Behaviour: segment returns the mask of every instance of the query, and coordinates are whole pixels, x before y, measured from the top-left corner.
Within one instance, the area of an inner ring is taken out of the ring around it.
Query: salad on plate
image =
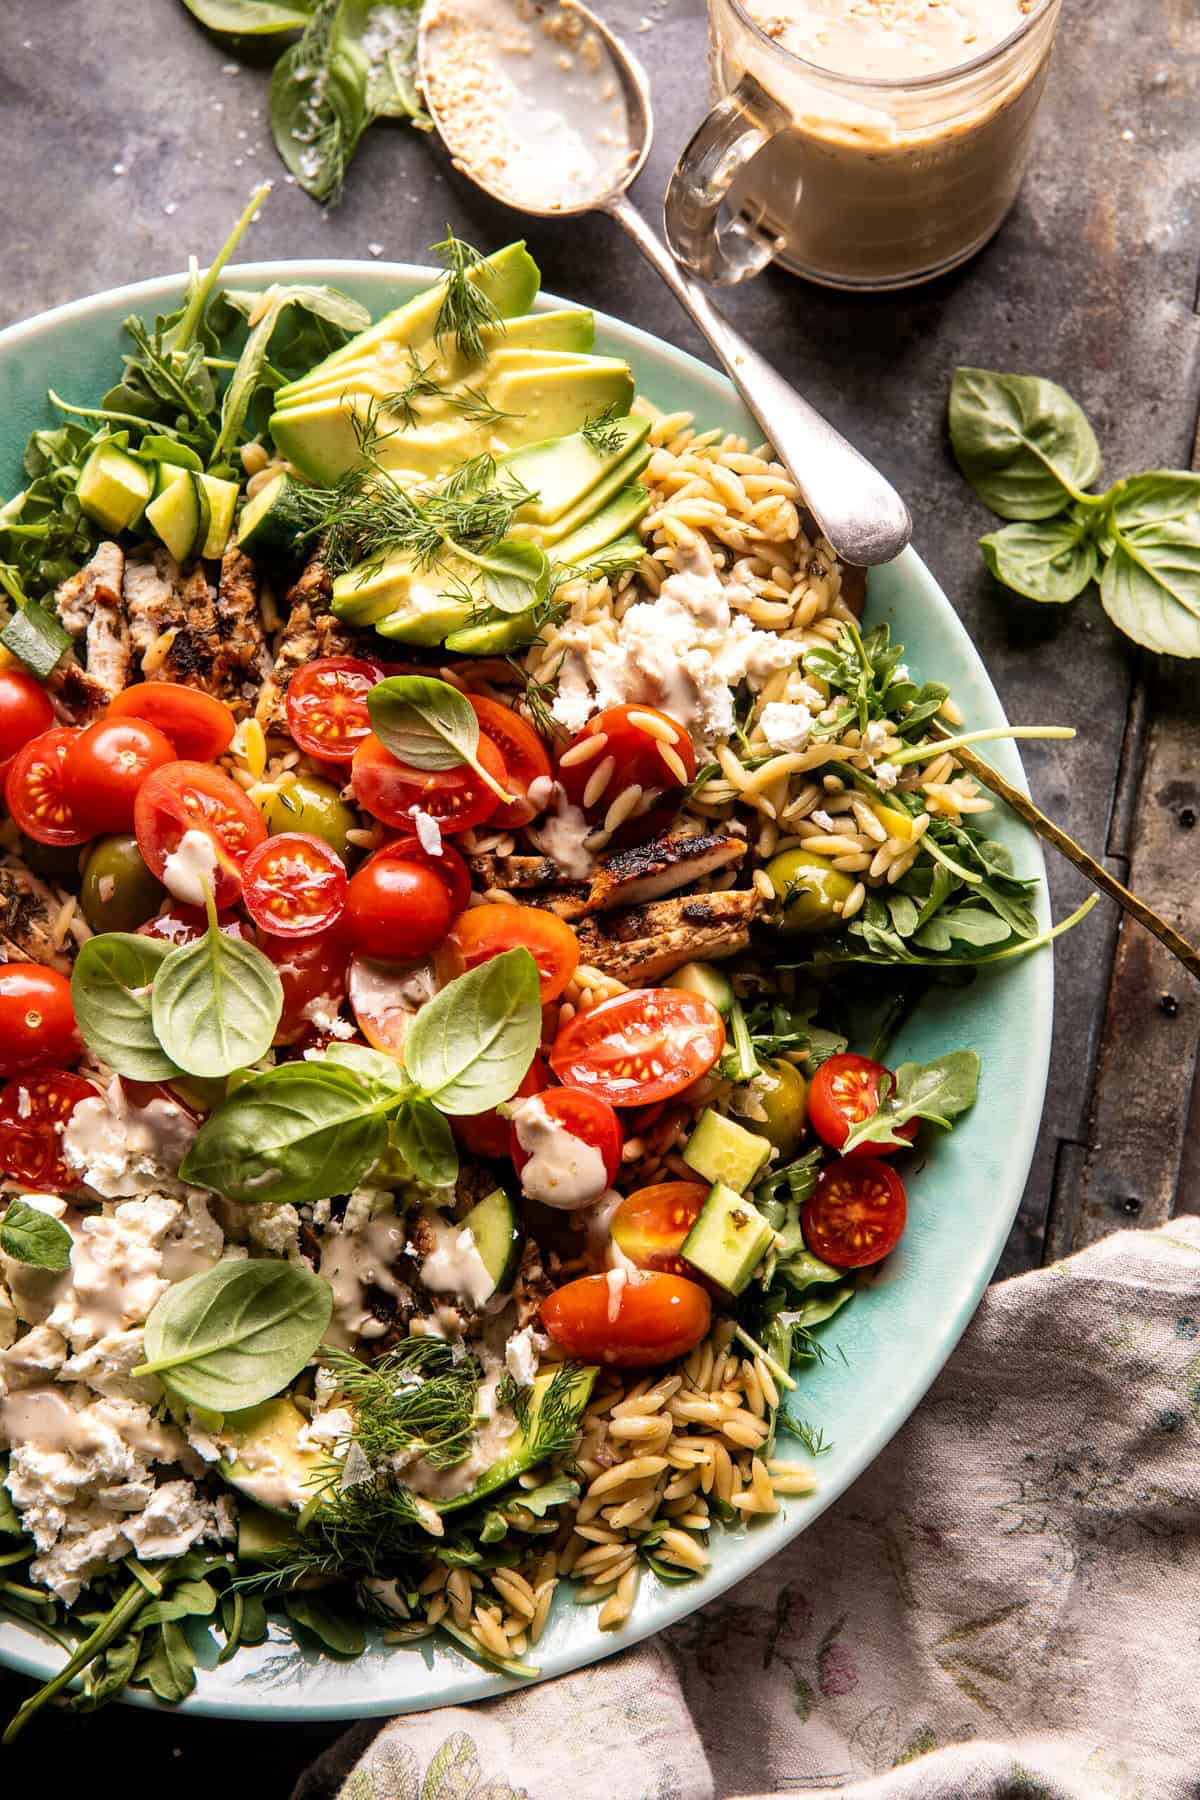
[[[862,573],[838,565],[771,451],[654,406],[622,359],[595,354],[588,310],[535,307],[539,271],[520,242],[484,256],[448,237],[441,278],[380,320],[328,287],[221,287],[235,237],[169,317],[129,320],[124,369],[106,396],[50,396],[62,422],[32,434],[25,489],[1,509],[0,752],[5,771],[0,907],[0,1609],[63,1646],[63,1667],[8,1728],[69,1687],[86,1708],[135,1686],[178,1701],[195,1686],[198,1630],[230,1658],[284,1621],[334,1657],[358,1654],[371,1627],[398,1648],[437,1633],[506,1675],[531,1676],[553,1601],[594,1604],[600,1632],[631,1618],[640,1584],[701,1577],[712,1532],[762,1526],[817,1482],[824,1432],[804,1411],[804,1372],[837,1341],[825,1328],[900,1240],[925,1157],[976,1097],[979,1057],[955,1041],[932,1063],[889,1066],[887,1046],[926,990],[1043,945],[1028,883],[985,827],[989,801],[954,760],[961,718],[944,686],[922,681],[866,609]]]

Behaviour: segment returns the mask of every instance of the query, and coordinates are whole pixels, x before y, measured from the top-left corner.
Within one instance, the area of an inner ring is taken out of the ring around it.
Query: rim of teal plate
[[[1034,993],[1029,1017],[1030,1057],[1024,1068],[1039,1101],[1025,1109],[1010,1139],[1011,1203],[997,1210],[969,1287],[941,1324],[932,1350],[927,1345],[915,1371],[899,1379],[874,1425],[863,1433],[831,1489],[807,1500],[802,1520],[783,1512],[760,1535],[726,1541],[721,1561],[695,1583],[659,1587],[641,1622],[636,1613],[617,1634],[593,1633],[584,1645],[547,1650],[540,1663],[540,1683],[626,1650],[707,1605],[785,1548],[857,1480],[903,1426],[946,1363],[977,1308],[1002,1253],[1031,1166],[1039,1132],[1049,1066],[1053,1011],[1053,945],[1035,952],[1046,972]],[[258,1700],[205,1695],[203,1668],[196,1691],[180,1704],[166,1705],[142,1690],[123,1693],[121,1703],[171,1714],[277,1722],[286,1718],[316,1722],[391,1715],[495,1698],[536,1684],[492,1673],[441,1643],[438,1651],[458,1663],[444,1700],[431,1693],[412,1701],[390,1696],[355,1701],[288,1700],[286,1687]],[[25,343],[121,304],[132,310],[178,300],[187,272],[141,280],[66,303],[0,330],[0,358]],[[267,282],[291,277],[335,281],[339,278],[429,285],[441,272],[422,264],[323,258],[238,263],[223,270],[223,281]],[[717,416],[746,412],[728,378],[684,350],[594,308],[599,333],[630,344],[709,393]],[[978,650],[942,587],[911,545],[893,565],[922,586],[925,598],[942,611],[945,632],[973,662],[981,695],[1005,721],[1007,716]],[[5,1647],[2,1660],[13,1672],[45,1680],[60,1666],[40,1645],[27,1651]],[[1016,742],[1008,740],[991,746],[1009,779],[1028,793],[1028,784]],[[1049,918],[1045,863],[1039,839],[1028,833],[1030,874],[1039,877],[1038,914]],[[534,305],[538,311],[579,304],[542,291]]]

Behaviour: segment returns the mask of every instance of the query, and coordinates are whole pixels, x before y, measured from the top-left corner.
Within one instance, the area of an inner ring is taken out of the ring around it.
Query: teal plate
[[[809,1499],[787,1499],[779,1516],[752,1527],[712,1533],[712,1568],[694,1582],[666,1586],[646,1571],[632,1619],[618,1632],[600,1633],[594,1608],[575,1606],[562,1588],[536,1656],[544,1678],[556,1676],[615,1652],[679,1620],[734,1585],[795,1537],[863,1472],[911,1413],[959,1340],[997,1263],[1020,1199],[1035,1145],[1045,1088],[1052,1024],[1052,954],[1044,951],[982,975],[971,988],[928,997],[894,1048],[894,1060],[926,1060],[947,1047],[973,1046],[983,1058],[979,1103],[950,1136],[937,1143],[911,1183],[909,1229],[883,1272],[829,1328],[825,1342],[845,1353],[803,1375],[793,1403],[834,1445],[818,1462],[819,1492]],[[183,1711],[251,1719],[332,1719],[388,1714],[491,1697],[517,1684],[494,1675],[452,1647],[428,1640],[405,1650],[374,1643],[357,1661],[340,1662],[298,1645],[277,1625],[270,1641],[216,1668],[217,1640],[204,1636],[198,1687]],[[0,333],[0,496],[22,487],[20,456],[28,431],[51,420],[47,387],[79,403],[96,400],[114,381],[122,345],[121,320],[133,310],[149,318],[178,304],[182,278],[174,275],[77,301]],[[868,618],[888,621],[914,669],[949,684],[971,728],[1001,726],[1005,716],[982,662],[950,602],[912,549],[871,577]],[[698,361],[647,334],[601,315],[596,348],[629,359],[642,390],[662,408],[694,411],[700,425],[759,435],[727,381]],[[432,278],[416,266],[316,261],[247,265],[228,272],[242,286],[281,280],[332,283],[365,303],[376,317]],[[43,1679],[61,1665],[60,1652],[28,1629],[0,1624],[0,1662]],[[996,814],[995,834],[1009,844],[1023,875],[1045,875],[1039,844],[1018,821]],[[1001,741],[988,752],[1008,780],[1026,786],[1015,746]],[[1049,923],[1044,890],[1038,914]]]

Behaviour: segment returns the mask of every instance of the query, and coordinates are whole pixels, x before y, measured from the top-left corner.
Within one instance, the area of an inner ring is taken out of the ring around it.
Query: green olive
[[[132,834],[99,838],[90,850],[83,874],[80,895],[84,917],[95,932],[132,931],[157,913],[164,898],[164,889],[146,866]]]
[[[763,1064],[763,1077],[755,1084],[754,1094],[766,1115],[764,1119],[743,1118],[739,1121],[759,1135],[766,1137],[786,1158],[794,1151],[804,1134],[807,1111],[807,1084],[804,1077],[794,1065],[782,1059],[773,1059]]]
[[[835,928],[841,922],[841,908],[855,886],[853,878],[834,868],[830,858],[797,847],[774,857],[767,866],[766,872],[772,883],[777,899],[787,901],[780,923],[785,931],[812,932]]]
[[[267,800],[262,809],[269,833],[297,832],[316,836],[327,842],[344,860],[348,860],[351,849],[346,834],[359,823],[353,809],[343,801],[337,788],[327,781],[308,775],[298,775]]]

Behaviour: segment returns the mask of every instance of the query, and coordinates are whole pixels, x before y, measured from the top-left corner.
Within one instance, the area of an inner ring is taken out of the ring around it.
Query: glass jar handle
[[[692,271],[715,285],[733,285],[759,272],[781,248],[783,241],[743,214],[723,225],[719,212],[735,177],[750,159],[790,123],[788,112],[764,90],[752,74],[744,73],[736,88],[714,107],[692,137],[675,166],[667,192],[664,208],[666,235],[673,253]]]

